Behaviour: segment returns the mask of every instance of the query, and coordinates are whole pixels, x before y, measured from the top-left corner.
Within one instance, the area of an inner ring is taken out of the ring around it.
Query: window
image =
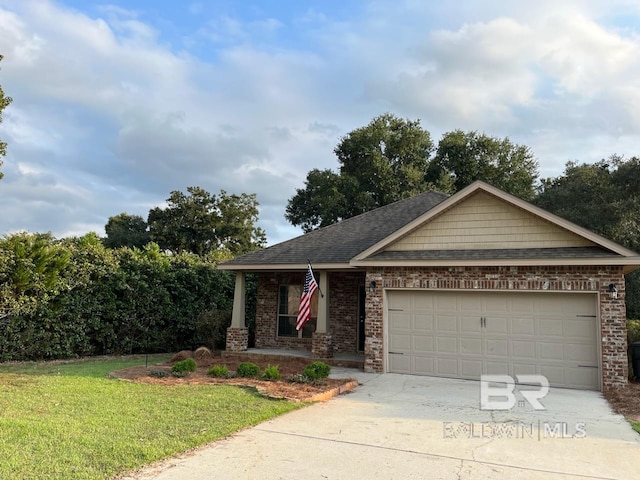
[[[312,338],[312,334],[316,328],[318,305],[318,299],[317,290],[313,295],[311,303],[311,319],[308,321],[300,332],[295,330],[299,305],[302,292],[302,285],[281,285],[279,289],[278,314],[278,336],[283,337]]]

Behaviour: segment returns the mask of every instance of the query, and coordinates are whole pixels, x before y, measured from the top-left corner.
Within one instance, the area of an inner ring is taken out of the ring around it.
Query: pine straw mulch
[[[247,360],[242,360],[220,357],[218,352],[201,358],[195,357],[197,367],[195,371],[182,378],[171,376],[171,367],[179,359],[192,358],[193,352],[183,351],[175,355],[171,361],[145,367],[141,366],[132,367],[112,372],[110,376],[125,380],[148,384],[167,385],[233,385],[254,387],[260,394],[273,398],[282,399],[299,402],[323,400],[328,398],[327,394],[337,389],[340,394],[353,388],[358,384],[352,379],[324,379],[311,383],[296,383],[288,381],[292,376],[301,373],[306,365],[313,361],[305,358],[292,357],[285,360],[269,361],[258,359],[251,361],[259,366],[261,373],[268,365],[278,365],[282,379],[277,381],[247,378],[214,378],[207,375],[209,368],[214,365],[223,365],[227,367],[230,373],[235,372],[239,364]],[[155,371],[166,371],[170,376],[160,378],[150,374]]]
[[[608,400],[614,411],[630,419],[640,422],[640,383],[630,381],[626,387],[605,392],[605,398]]]

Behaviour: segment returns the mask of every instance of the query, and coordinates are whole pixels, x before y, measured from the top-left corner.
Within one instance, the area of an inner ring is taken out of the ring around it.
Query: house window
[[[296,331],[296,323],[302,290],[302,285],[281,285],[279,289],[278,314],[278,336],[283,337],[312,338],[312,335],[316,328],[318,305],[317,291],[313,295],[311,303],[311,319],[306,323],[301,331]]]

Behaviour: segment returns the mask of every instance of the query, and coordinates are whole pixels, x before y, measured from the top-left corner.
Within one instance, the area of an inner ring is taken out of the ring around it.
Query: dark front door
[[[366,313],[365,309],[366,291],[364,286],[360,286],[358,290],[358,351],[364,351],[365,347],[365,325]]]

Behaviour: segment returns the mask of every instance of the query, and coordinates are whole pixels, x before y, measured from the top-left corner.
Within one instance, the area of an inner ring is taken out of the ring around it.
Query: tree
[[[304,189],[298,189],[287,205],[285,217],[294,225],[301,225],[306,232],[316,229],[433,188],[446,190],[450,187],[436,176],[429,181],[426,177],[433,145],[429,132],[421,128],[419,120],[406,120],[387,113],[375,118],[366,126],[356,129],[344,136],[334,150],[340,165],[339,174],[329,170],[311,170],[307,176]]]
[[[602,160],[594,164],[578,164],[574,162],[567,162],[563,175],[556,178],[543,179],[534,203],[543,208],[586,228],[613,240],[634,251],[640,251],[640,166],[640,158],[634,157],[626,161],[621,157],[614,155],[607,160]],[[626,294],[627,314],[629,318],[640,318],[640,270],[626,275]]]
[[[2,123],[2,113],[5,108],[12,102],[12,98],[5,95],[1,85],[0,86],[0,123]],[[6,154],[6,143],[0,140],[0,168],[3,163],[2,159]],[[0,170],[0,179],[3,179],[3,174]],[[0,60],[1,62],[4,56],[0,55]]]
[[[507,192],[526,200],[531,200],[535,193],[534,183],[538,175],[537,169],[538,165],[532,153],[528,147],[514,144],[507,138],[499,139],[475,132],[464,132],[460,130],[456,130],[444,134],[438,145],[437,153],[429,171],[429,178],[440,178],[443,174],[450,176],[455,192],[460,190],[477,180],[482,180]]]
[[[105,227],[106,237],[103,243],[108,248],[121,248],[119,247],[141,248],[150,241],[147,222],[141,216],[135,215],[130,215],[125,213],[110,217]]]
[[[178,191],[172,191],[167,201],[169,206],[164,209],[157,207],[149,211],[148,222],[151,239],[164,249],[174,252],[190,252],[199,255],[205,255],[217,249],[227,249],[235,255],[244,253],[262,247],[266,240],[264,231],[255,225],[258,218],[258,204],[255,194],[229,195],[223,190],[218,197],[199,187],[187,187],[188,194]]]

